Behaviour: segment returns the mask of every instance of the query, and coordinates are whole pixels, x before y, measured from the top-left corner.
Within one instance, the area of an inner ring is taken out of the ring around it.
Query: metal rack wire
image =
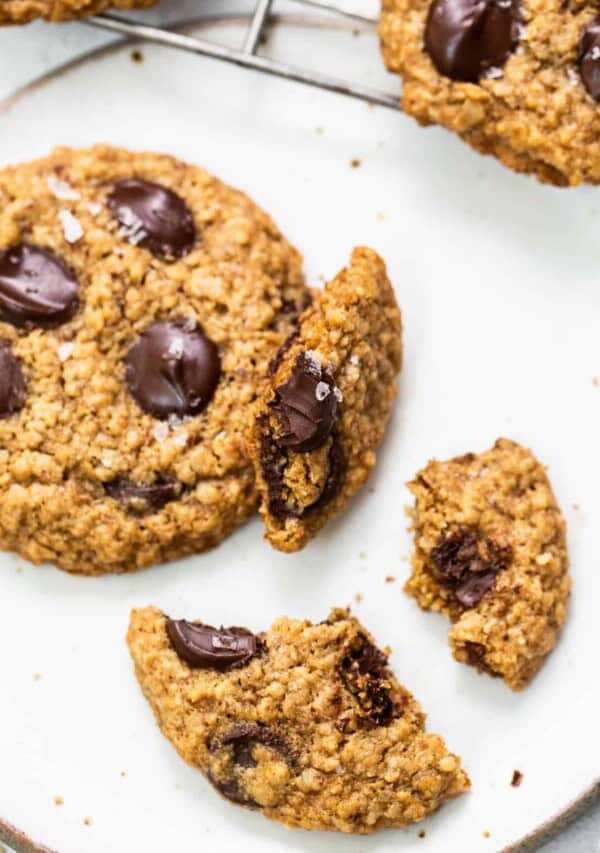
[[[206,40],[176,32],[171,29],[134,22],[119,16],[106,14],[87,18],[85,22],[96,27],[133,38],[148,41],[227,62],[239,66],[348,96],[399,111],[399,95],[348,82],[318,71],[307,70],[259,54],[260,41],[271,16],[275,0],[257,0],[245,37],[242,49],[234,49]],[[294,0],[299,3],[374,26],[377,22],[375,18],[347,11],[337,3],[329,0]]]

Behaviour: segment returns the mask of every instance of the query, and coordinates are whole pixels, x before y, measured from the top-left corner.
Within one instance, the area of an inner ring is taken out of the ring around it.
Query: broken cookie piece
[[[416,499],[413,513],[415,544],[411,577],[405,587],[423,609],[443,612],[454,622],[449,637],[455,659],[502,678],[515,690],[525,687],[556,643],[558,631],[565,621],[570,584],[564,522],[544,469],[529,450],[508,439],[499,439],[493,448],[481,454],[467,454],[445,462],[431,461],[408,485]]]
[[[345,610],[333,610],[327,620],[318,624],[285,618],[278,619],[267,632],[256,635],[243,628],[216,628],[202,623],[173,620],[151,607],[132,612],[127,640],[140,684],[152,707],[160,727],[184,760],[201,770],[224,799],[256,810],[288,826],[363,834],[384,828],[403,826],[424,818],[447,800],[467,790],[470,783],[458,757],[448,752],[441,737],[424,732],[424,716],[412,695],[398,683],[388,668],[387,655],[375,646],[372,636]]]
[[[395,396],[402,352],[400,312],[382,260],[369,248],[356,248],[348,266],[316,296],[314,302],[300,317],[297,330],[286,342],[272,365],[272,380],[257,407],[256,416],[249,432],[247,446],[255,467],[267,540],[277,549],[290,552],[302,548],[332,516],[341,511],[368,478],[376,460],[375,451],[382,438]]]

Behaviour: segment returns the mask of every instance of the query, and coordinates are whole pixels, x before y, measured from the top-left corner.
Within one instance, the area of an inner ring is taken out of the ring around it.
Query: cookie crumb
[[[126,771],[121,771],[120,775],[124,778],[125,776],[126,778]]]
[[[355,169],[360,167],[362,163],[362,161],[361,160],[357,158],[353,158],[350,162],[350,164],[351,168]]]
[[[598,376],[594,376],[592,379],[592,383],[594,387],[600,387],[600,377]]]
[[[486,831],[483,832],[483,837],[487,839],[490,838],[490,832],[486,830]]]
[[[33,679],[35,681],[40,681],[42,678],[42,674],[38,672],[36,672],[35,674],[34,672]]]
[[[53,801],[56,806],[61,806],[65,803],[63,797],[59,795],[55,795],[53,798]]]
[[[386,219],[386,214],[382,212],[377,212],[376,215],[376,221],[380,223],[385,221]]]
[[[363,599],[363,597],[362,593],[359,592],[355,594],[354,599],[357,604],[358,604],[362,603]]]
[[[389,575],[385,577],[385,582],[387,583],[391,583],[396,581],[396,577],[391,575]]]
[[[421,839],[426,837],[426,832],[425,830],[421,830],[417,833],[419,838],[421,838]]]
[[[511,783],[510,782],[511,786],[516,788],[520,786],[522,782],[523,778],[523,774],[520,770],[516,769],[513,772]]]
[[[144,55],[141,50],[137,49],[132,51],[130,55],[131,59],[134,63],[140,64],[144,62]]]
[[[83,819],[84,826],[91,826],[93,822],[92,818],[88,816]]]
[[[322,135],[324,132],[324,128],[320,126],[319,126],[315,128],[315,133],[319,135]]]

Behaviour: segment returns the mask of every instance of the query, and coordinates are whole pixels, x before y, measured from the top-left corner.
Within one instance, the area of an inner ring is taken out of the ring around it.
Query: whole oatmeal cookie
[[[0,0],[0,25],[15,24],[25,24],[39,18],[54,22],[70,20],[102,12],[110,8],[121,9],[130,9],[146,7],[154,5],[158,0]]]
[[[271,220],[245,196],[198,169],[166,156],[100,146],[87,150],[58,149],[46,159],[0,171],[0,361],[4,365],[0,382],[0,548],[15,551],[32,562],[53,561],[66,570],[87,574],[127,571],[213,547],[255,510],[257,500],[252,466],[245,454],[243,437],[249,413],[272,358],[308,301],[298,253],[285,241]]]
[[[281,551],[295,551],[304,546],[332,516],[340,512],[370,475],[396,393],[402,353],[401,316],[383,261],[369,248],[356,248],[348,266],[318,294],[300,318],[298,328],[282,347],[272,367],[272,380],[257,407],[256,417],[249,433],[248,451],[255,463],[267,540]]]
[[[458,757],[448,752],[441,737],[424,732],[424,716],[412,695],[398,683],[388,668],[387,655],[378,649],[369,633],[345,610],[333,610],[327,620],[318,624],[286,618],[278,619],[267,632],[256,635],[243,628],[215,628],[199,622],[172,620],[153,607],[133,611],[127,639],[138,679],[160,727],[184,760],[201,770],[221,795],[234,803],[262,811],[265,816],[290,826],[365,834],[386,827],[403,826],[424,818],[447,800],[467,790],[470,783]]]
[[[408,486],[416,498],[413,515],[415,543],[411,577],[404,588],[424,609],[444,612],[454,623],[449,638],[455,659],[495,676],[500,676],[515,690],[525,687],[556,643],[558,632],[565,620],[570,589],[565,525],[544,469],[529,450],[509,440],[500,438],[491,449],[478,455],[472,453],[444,462],[431,461]]]
[[[600,182],[600,20],[596,3],[587,0],[438,0],[384,0],[379,31],[386,68],[403,76],[402,107],[422,124],[440,124],[453,131],[481,153],[494,155],[515,171],[533,173],[543,182],[561,186]]]

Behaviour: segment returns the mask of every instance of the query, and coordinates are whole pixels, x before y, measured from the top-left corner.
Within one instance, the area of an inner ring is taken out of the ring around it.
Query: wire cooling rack
[[[206,40],[179,33],[167,28],[133,22],[120,16],[106,14],[86,18],[85,22],[96,27],[130,37],[155,43],[206,56],[239,66],[348,96],[399,111],[399,95],[348,82],[321,72],[308,70],[266,57],[259,54],[261,38],[270,20],[277,21],[272,15],[275,0],[257,0],[241,49],[235,49]],[[298,3],[373,26],[377,24],[376,18],[348,11],[330,0],[293,0]]]

